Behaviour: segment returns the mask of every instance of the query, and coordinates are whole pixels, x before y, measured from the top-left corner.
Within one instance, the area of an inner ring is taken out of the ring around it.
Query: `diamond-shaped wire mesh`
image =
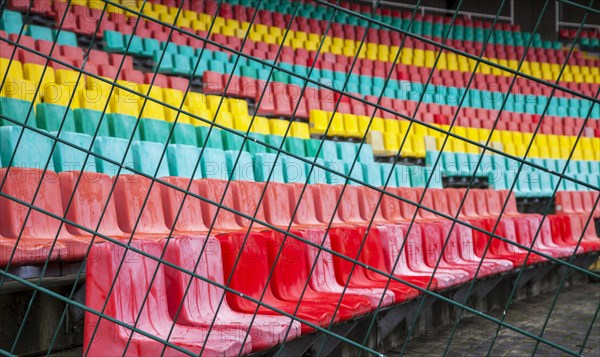
[[[598,51],[597,33],[587,19],[600,15],[597,6],[564,0],[543,2],[530,33],[510,23],[519,4],[506,0],[476,21],[459,0],[452,11],[436,11],[419,2],[415,5],[374,2],[259,0],[75,0],[37,1],[9,0],[1,3],[0,61],[0,291],[17,286],[30,292],[16,327],[2,326],[0,353],[13,356],[35,333],[30,327],[40,294],[61,302],[50,332],[41,335],[43,350],[53,354],[56,341],[77,312],[83,320],[83,355],[234,355],[255,353],[327,355],[340,342],[357,353],[386,354],[384,344],[372,342],[373,334],[382,339],[403,322],[402,340],[395,344],[404,354],[432,300],[454,309],[445,353],[450,349],[464,314],[473,315],[496,326],[487,353],[491,355],[501,330],[508,330],[534,342],[533,355],[541,344],[563,354],[582,355],[598,314],[581,325],[586,337],[575,347],[543,334],[560,295],[572,272],[597,280],[600,275],[587,267],[600,249],[598,234],[600,170],[600,58],[581,50]],[[542,329],[530,329],[504,321],[520,289],[535,276],[557,268],[557,288]],[[559,31],[563,42],[543,40],[539,33],[554,6],[581,10],[581,21]],[[513,282],[501,296],[502,317],[497,318],[480,308],[476,298],[483,287],[502,280]],[[67,290],[55,291],[48,281],[68,275]]]

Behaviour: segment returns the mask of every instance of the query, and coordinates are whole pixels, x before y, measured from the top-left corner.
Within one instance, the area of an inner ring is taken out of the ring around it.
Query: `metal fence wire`
[[[464,16],[462,0],[450,14],[424,13],[422,1],[407,9],[374,2],[259,0],[74,0],[36,1],[8,0],[1,3],[0,34],[0,173],[0,294],[17,286],[29,292],[14,327],[1,326],[0,353],[12,357],[36,333],[31,326],[40,295],[61,302],[50,332],[40,336],[48,356],[64,346],[57,342],[75,310],[83,320],[83,355],[191,355],[292,354],[302,350],[298,341],[309,341],[301,354],[327,355],[340,343],[358,354],[385,355],[388,351],[371,337],[404,325],[395,349],[404,354],[433,300],[453,309],[445,353],[450,351],[464,315],[475,316],[496,325],[487,353],[492,356],[499,335],[508,330],[534,342],[533,356],[542,345],[560,354],[582,355],[596,322],[600,302],[591,321],[580,322],[586,338],[573,346],[544,335],[557,301],[573,272],[597,280],[600,274],[588,268],[600,249],[597,229],[600,176],[600,58],[582,50],[598,51],[588,19],[600,15],[592,0],[586,5],[566,0],[544,1],[531,33],[505,22],[515,3],[504,0],[483,21]],[[531,329],[504,321],[523,286],[548,268],[557,268],[557,286],[542,329]],[[579,25],[559,41],[542,40],[539,32],[557,3],[563,13],[571,7],[583,13]],[[501,318],[477,307],[478,288],[510,279],[511,285],[501,296]],[[46,283],[57,276],[69,277],[67,288],[58,292]],[[359,322],[363,328],[353,335],[343,328]]]

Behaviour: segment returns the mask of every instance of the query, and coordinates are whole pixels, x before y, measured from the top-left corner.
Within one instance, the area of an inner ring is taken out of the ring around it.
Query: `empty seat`
[[[225,284],[224,279],[220,242],[214,238],[199,238],[183,237],[169,241],[162,241],[167,248],[164,259],[169,262],[189,271],[193,271],[200,276],[206,277],[207,281],[194,278],[182,272],[172,268],[165,268],[166,280],[169,287],[169,310],[173,316],[182,306],[178,316],[178,323],[189,326],[208,327],[212,325],[218,331],[223,329],[234,330],[235,336],[243,340],[248,330],[252,341],[252,347],[255,351],[267,348],[282,342],[289,328],[288,339],[292,339],[300,335],[300,326],[299,322],[280,316],[257,315],[235,311],[229,306],[225,297],[225,291],[214,284]]]
[[[88,260],[86,278],[87,284],[86,306],[97,311],[101,311],[116,320],[137,328],[155,337],[158,341],[147,337],[106,319],[99,319],[97,315],[86,311],[86,325],[84,333],[84,347],[91,355],[114,354],[134,354],[138,355],[166,353],[174,355],[175,351],[161,342],[166,341],[191,353],[198,353],[202,350],[208,354],[221,355],[251,352],[251,338],[242,346],[243,339],[224,332],[212,331],[208,334],[208,328],[183,326],[175,323],[170,317],[167,301],[170,294],[166,286],[164,268],[156,259],[161,256],[162,248],[158,242],[132,242],[131,247],[144,252],[155,258],[148,257],[114,244],[105,244],[95,245],[90,254],[97,258]],[[135,286],[130,285],[132,281],[136,281]],[[98,328],[93,336],[97,324]]]

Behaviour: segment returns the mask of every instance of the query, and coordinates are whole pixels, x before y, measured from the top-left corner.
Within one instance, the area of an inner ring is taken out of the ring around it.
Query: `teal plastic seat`
[[[144,174],[158,178],[169,176],[169,168],[166,155],[163,156],[164,146],[158,143],[143,141],[134,141],[131,145],[132,156],[134,169],[138,172]]]
[[[457,177],[462,175],[460,164],[457,159],[456,153],[448,152],[444,152],[440,155],[442,155],[442,159],[443,171],[446,176],[451,177]]]
[[[75,47],[79,46],[78,45],[78,43],[76,34],[72,32],[63,30],[55,30],[53,32],[53,36],[55,37],[57,44]]]
[[[365,182],[373,186],[379,187],[383,186],[383,179],[381,175],[382,171],[379,163],[373,162],[369,163],[356,163],[356,165],[361,165],[363,173],[363,177],[365,178]]]
[[[198,146],[198,139],[196,133],[196,127],[191,124],[175,122],[170,125],[174,126],[172,135],[171,140],[172,143],[185,145]]]
[[[131,55],[143,56],[144,50],[142,38],[138,36],[129,34],[125,34],[123,39],[124,43],[124,53]]]
[[[141,140],[140,131],[139,127],[136,129],[137,118],[133,116],[122,114],[110,113],[112,114],[106,114],[106,118],[104,120],[108,122],[110,136],[112,137],[125,139],[128,140]]]
[[[387,187],[398,187],[397,177],[395,173],[395,169],[393,164],[389,163],[381,163],[380,165],[382,181],[385,184],[387,180]]]
[[[50,28],[45,27],[36,25],[29,25],[27,28],[27,34],[34,39],[39,40],[43,40],[47,41],[52,42],[54,41],[54,37],[53,30]]]
[[[426,167],[422,166],[413,165],[408,168],[408,172],[410,177],[410,181],[411,187],[426,187],[428,181],[428,177]],[[434,188],[431,185],[430,188]]]
[[[320,167],[327,167],[324,160],[320,158],[316,158],[314,166],[312,163],[305,163],[306,175],[309,176],[308,183],[311,184],[327,184],[327,174],[325,170]],[[319,165],[320,166],[315,166],[315,165]],[[315,158],[310,158],[313,159]],[[312,167],[312,172],[311,170]]]
[[[104,46],[104,50],[108,52],[112,52],[123,53],[126,47],[126,43],[123,36],[120,32],[115,31],[105,30],[103,34]]]
[[[342,184],[345,182],[345,178],[331,171],[334,171],[345,175],[347,171],[346,170],[346,166],[344,162],[340,160],[333,159],[333,160],[324,160],[324,166],[328,169],[325,173],[326,177],[326,182],[329,184]]]
[[[15,126],[5,126],[0,128],[0,154],[2,167],[14,166],[14,167],[37,168],[44,168],[50,158],[52,147],[52,139],[41,134],[28,129]],[[50,159],[49,170],[53,170],[53,163]],[[17,148],[17,142],[22,132],[22,137]]]
[[[163,120],[151,119],[145,118],[141,118],[139,124],[139,131],[140,129],[141,140],[153,142],[162,144],[166,144],[169,140],[170,128],[170,124]]]
[[[252,181],[255,181],[254,172],[254,166],[251,155],[248,152],[242,151],[229,150],[225,152],[227,164],[228,175],[232,175],[231,176],[233,180]],[[237,164],[234,169],[234,167],[237,158]],[[233,175],[230,173],[233,172]]]
[[[358,186],[362,185],[362,182],[365,182],[362,166],[360,163],[356,162],[354,166],[351,171],[352,163],[346,163],[348,162],[345,163],[346,167],[346,172],[348,176],[356,180],[361,181],[359,182],[358,182],[351,180],[348,181],[349,184],[354,186]]]
[[[97,137],[93,146],[92,151],[102,157],[95,157],[96,165],[96,171],[111,176],[115,176],[117,173],[122,174],[131,174],[132,172],[123,168],[119,173],[119,169],[118,163],[123,162],[123,166],[132,168],[134,167],[133,162],[132,150],[130,149],[126,152],[128,144],[128,140],[111,137]],[[105,160],[103,158],[110,159],[118,164],[115,164]]]
[[[307,182],[307,178],[306,163],[294,157],[284,155],[282,158],[283,169],[284,179],[286,183],[297,183],[304,184]]]
[[[76,130],[75,122],[73,113],[70,108],[64,106],[53,104],[41,103],[36,106],[36,119],[38,128],[51,132],[58,131],[61,127],[62,123],[64,119],[64,123],[62,126],[62,132],[68,131],[75,132]]]
[[[401,165],[399,164],[395,166],[395,172],[397,184],[398,187],[412,187],[411,184],[411,176],[409,170],[409,166],[407,165]]]
[[[372,146],[373,145],[364,143],[360,149],[360,151],[358,153],[358,160],[363,163],[369,163],[374,162],[374,156],[372,148]],[[357,151],[359,150],[359,148],[358,150],[359,145],[356,145]]]
[[[338,141],[337,143],[337,147],[338,157],[342,160],[348,163],[352,163],[356,158],[356,145],[353,143],[345,141]]]
[[[0,126],[19,125],[3,118],[9,118],[19,123],[23,123],[33,127],[37,127],[34,109],[31,107],[32,103],[28,101],[12,98],[4,97],[0,97]]]
[[[276,161],[277,154],[261,153],[257,153],[254,157],[254,177],[257,182],[265,182],[269,179],[269,182],[285,182],[281,157]]]
[[[163,73],[168,74],[174,73],[175,63],[174,65],[173,55],[169,53],[165,53],[161,50],[157,50],[152,54],[153,60],[153,70],[159,73]]]
[[[196,168],[198,162],[200,157],[200,149],[195,146],[180,144],[170,144],[167,148],[167,158],[170,176],[173,176],[191,178],[202,178],[202,171],[200,165]]]
[[[23,25],[23,21],[22,14],[18,12],[9,10],[5,9],[0,15],[0,28],[8,34],[17,34],[21,32]]]
[[[150,38],[143,38],[142,40],[143,46],[143,50],[142,54],[147,57],[152,57],[155,52],[155,51],[160,50],[160,43],[158,40]]]
[[[202,153],[201,162],[201,167],[202,177],[205,178],[227,180],[228,178],[228,172],[226,159],[224,151],[220,149],[205,147]]]
[[[61,132],[59,138],[79,147],[78,148],[59,142],[57,143],[53,153],[54,167],[56,172],[71,171],[83,171],[95,172],[96,168],[95,160],[90,156],[86,159],[87,154],[84,150],[90,150],[92,147],[92,137],[85,134],[70,132]],[[58,136],[58,132],[52,132],[53,135]]]
[[[195,128],[199,147],[203,147],[215,149],[223,150],[224,147],[221,132],[221,130],[213,127],[211,132],[210,127],[206,126],[198,126]]]
[[[173,67],[171,71],[176,75],[191,76],[193,69],[192,65],[196,66],[194,61],[193,65],[189,56],[177,54],[173,54],[172,59]]]
[[[100,111],[89,109],[79,108],[73,110],[73,114],[75,123],[75,130],[80,133],[85,134],[92,136],[110,136],[110,129],[108,120],[106,118],[102,118],[102,112]]]

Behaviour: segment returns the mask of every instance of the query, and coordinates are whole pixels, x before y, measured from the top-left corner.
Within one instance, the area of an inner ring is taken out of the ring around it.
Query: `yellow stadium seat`
[[[546,146],[538,146],[536,145],[538,152],[540,158],[550,158],[551,156],[549,148]]]
[[[235,116],[239,115],[240,116],[249,115],[248,108],[248,104],[245,100],[234,98],[228,98],[228,103],[229,111]]]
[[[424,136],[430,135],[429,134],[429,128],[423,125],[419,122],[415,121],[412,126],[412,132],[417,135]]]
[[[387,153],[392,154],[392,155],[397,153],[400,147],[400,138],[398,133],[396,132],[384,132],[383,134],[384,148]]]
[[[384,132],[395,133],[397,134],[401,132],[400,127],[400,121],[395,119],[383,119],[384,125],[385,125]]]
[[[145,95],[156,100],[155,101],[142,97],[138,104],[140,112],[142,112],[140,116],[142,118],[152,118],[156,119],[165,120],[165,107],[160,103],[164,101],[163,93],[162,88],[157,86],[146,84],[140,84],[138,87],[140,94]]]
[[[24,78],[35,83],[41,83],[42,86],[45,86],[51,83],[55,83],[56,81],[53,68],[49,67],[44,71],[45,66],[43,65],[31,63],[25,63],[23,66]]]
[[[42,101],[45,103],[55,104],[65,106],[69,105],[69,101],[71,101],[70,108],[75,109],[80,107],[79,102],[80,97],[79,93],[73,93],[73,87],[53,83],[44,87],[41,94]],[[76,90],[79,91],[83,89],[79,88]]]
[[[79,104],[81,108],[97,110],[102,112],[106,107],[106,114],[111,112],[109,104],[107,106],[108,98],[107,94],[95,89],[78,89],[79,99]]]
[[[114,95],[112,96],[110,106],[113,113],[123,114],[138,117],[139,113],[139,102],[141,101],[141,97],[138,95],[122,88],[116,87]],[[132,90],[135,92],[139,91],[137,83],[129,82],[125,83],[121,82],[119,83],[127,88]]]
[[[214,119],[215,123],[227,128],[233,129],[234,128],[233,117],[229,112],[224,112],[220,111],[216,116]]]
[[[411,137],[411,138],[414,155],[417,158],[425,158],[426,154],[425,138],[419,135],[415,135]]]
[[[359,130],[358,117],[357,115],[349,114],[343,114],[344,125],[345,131],[345,136],[347,137],[351,137],[362,138],[361,132]]]
[[[269,119],[264,117],[259,116],[255,116],[254,121],[252,124],[251,132],[267,135],[270,134]]]
[[[233,125],[234,129],[244,132],[247,132],[249,128],[252,117],[247,115],[236,115],[234,116],[233,117]]]
[[[286,134],[288,127],[289,122],[285,120],[277,119],[270,119],[269,122],[270,134],[275,135],[283,136]]]
[[[168,88],[163,88],[162,91],[163,99],[165,103],[175,108],[179,108],[184,100],[184,96],[182,91],[176,89]],[[168,122],[173,122],[177,116],[178,111],[177,110],[165,107],[164,109],[165,115],[165,120],[170,121]],[[178,119],[178,122],[181,122],[180,119]]]
[[[188,92],[188,94],[185,99],[186,103],[191,109],[192,110],[209,109],[208,107],[206,95],[201,93],[193,92]]]
[[[362,116],[358,116],[358,126],[361,137],[365,135],[368,127],[372,131],[378,131],[382,133],[385,132],[385,123],[383,118],[373,117],[372,123],[370,116],[360,115]],[[370,128],[369,125],[370,121],[371,122]]]
[[[335,113],[332,118],[332,114],[333,113],[319,110],[311,110],[309,119],[310,129],[310,133],[316,135],[324,135],[329,123],[330,118],[332,120],[331,124],[327,133],[327,136],[344,136],[344,125],[343,117],[341,113]]]
[[[0,79],[5,78],[20,79],[24,79],[23,68],[21,62],[17,60],[13,60],[11,64],[10,59],[6,58],[0,58]]]
[[[509,142],[507,143],[503,143],[504,151],[506,154],[514,156],[518,156],[516,154],[516,148],[514,143]]]
[[[582,137],[578,146],[581,148],[582,155],[582,159],[584,160],[588,160],[592,161],[595,160],[594,150],[593,145],[593,140],[592,138]]]
[[[532,145],[530,148],[530,149],[527,156],[529,158],[539,158],[540,156],[539,150],[537,146],[536,145]]]
[[[293,121],[291,125],[291,136],[300,138],[305,139],[310,139],[310,129],[308,123],[301,122],[297,121]]]
[[[38,87],[36,83],[23,79],[12,79],[6,79],[2,88],[3,96],[34,102],[36,104],[39,102],[41,93],[38,89]]]

